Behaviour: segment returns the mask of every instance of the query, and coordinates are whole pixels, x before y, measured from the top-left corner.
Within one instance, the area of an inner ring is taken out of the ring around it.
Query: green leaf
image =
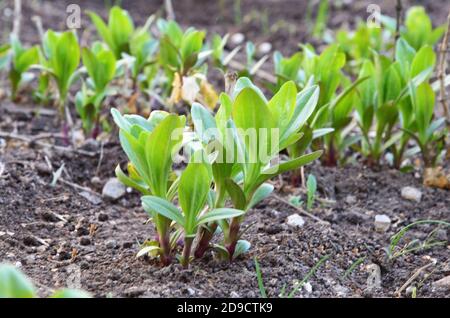
[[[147,138],[145,142],[145,155],[148,166],[149,172],[148,172],[152,194],[162,197],[166,197],[168,176],[172,165],[172,155],[180,148],[183,137],[183,131],[186,118],[171,114],[166,117],[154,130]]]
[[[184,228],[186,223],[183,216],[176,206],[166,200],[159,197],[153,196],[145,196],[141,198],[144,210],[152,216],[156,213],[162,215],[167,218],[174,221],[178,224]]]
[[[233,259],[235,259],[241,255],[245,254],[250,248],[251,247],[251,243],[245,240],[239,240],[236,245],[235,250],[233,255]]]
[[[142,194],[147,195],[151,194],[148,188],[144,183],[134,180],[126,175],[121,169],[120,164],[116,167],[115,172],[115,174],[118,180],[122,183],[128,187],[131,187],[135,189],[141,193]]]
[[[237,209],[241,210],[245,210],[247,205],[247,200],[244,193],[239,185],[234,182],[233,180],[229,179],[228,178],[225,182],[226,187],[227,191],[230,196],[232,203],[233,201],[233,206]]]
[[[99,52],[95,53],[85,47],[82,51],[82,57],[83,63],[87,70],[95,85],[97,92],[100,92],[104,91],[109,82],[114,78],[116,70],[116,60],[114,55],[111,51],[103,50]]]
[[[105,23],[96,13],[91,11],[87,11],[87,14],[90,16],[91,20],[96,28],[98,33],[99,33],[103,40],[109,47],[112,51],[116,53],[118,50],[116,46],[111,33],[108,27]],[[116,57],[120,58],[120,54],[116,54]]]
[[[6,264],[2,264],[4,265],[0,265],[0,298],[34,298],[36,295],[34,286],[22,272],[14,266]]]
[[[215,138],[220,138],[217,135],[217,131],[216,122],[214,118],[208,110],[200,104],[196,102],[192,104],[191,113],[192,119],[197,135],[203,142],[203,143],[208,144],[211,140]]]
[[[314,112],[316,108],[320,93],[320,88],[316,85],[310,87],[303,90],[297,95],[296,100],[295,110],[289,123],[281,138],[283,140],[293,133],[299,130],[307,122],[310,117]]]
[[[211,177],[205,163],[200,163],[190,162],[181,176],[178,192],[179,202],[184,213],[186,222],[184,228],[187,235],[195,234],[197,225],[196,220],[198,215],[204,208],[210,188],[211,181]]]
[[[240,77],[236,83],[233,94],[233,99],[237,99],[236,98],[241,92],[243,90],[246,88],[250,88],[254,90],[258,95],[260,99],[264,101],[267,105],[268,102],[262,91],[255,85],[253,84],[249,78],[245,77]]]
[[[241,215],[245,214],[245,211],[235,209],[227,208],[221,208],[219,209],[215,209],[207,213],[198,219],[197,222],[198,225],[204,224],[225,219],[229,219],[241,216]]]
[[[322,155],[323,151],[318,151],[311,153],[283,163],[273,167],[271,167],[264,171],[262,175],[258,179],[256,183],[258,187],[266,181],[283,173],[297,169],[307,164],[312,162],[317,159]]]
[[[134,30],[134,24],[129,14],[126,10],[121,9],[120,7],[115,6],[111,8],[109,18],[108,27],[110,31],[111,37],[114,43],[116,58],[121,58],[121,52],[130,53],[129,48],[129,41]]]
[[[277,127],[281,128],[281,133],[283,133],[286,127],[294,112],[296,104],[296,100],[297,90],[295,83],[292,81],[290,81],[285,83],[275,95],[268,103],[268,107],[272,115],[274,120],[277,124]]]
[[[427,46],[422,47],[417,53],[414,58],[412,62],[411,69],[411,78],[415,77],[425,70],[431,68],[433,69],[435,65],[436,61],[436,55],[431,47],[427,45]]]
[[[264,183],[256,190],[251,199],[250,202],[247,207],[247,210],[252,208],[271,195],[274,189],[274,186],[270,184],[266,183]]]

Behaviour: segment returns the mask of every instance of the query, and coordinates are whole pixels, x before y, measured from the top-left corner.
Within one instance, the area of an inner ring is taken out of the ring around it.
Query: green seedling
[[[131,54],[130,45],[130,40],[135,30],[135,26],[133,21],[128,12],[117,6],[110,8],[108,24],[105,23],[102,18],[92,11],[87,12],[96,28],[98,33],[102,39],[109,47],[112,52],[114,52],[116,59],[122,58],[122,53]]]
[[[120,129],[120,139],[122,147],[130,161],[127,176],[121,169],[119,165],[116,169],[116,176],[124,184],[135,189],[144,195],[150,195],[172,201],[177,193],[177,188],[180,181],[172,170],[173,159],[172,155],[180,149],[183,138],[183,131],[186,121],[185,117],[158,111],[153,112],[148,120],[140,116],[132,115],[122,116],[118,110],[112,108],[112,114],[115,122]],[[170,219],[161,214],[155,214],[153,218],[158,234],[158,238],[154,245],[157,254],[164,266],[170,264],[172,257],[172,250],[176,241],[176,233],[171,237],[172,228]]]
[[[182,212],[171,203],[166,200],[152,196],[143,196],[142,201],[145,209],[153,218],[157,215],[161,215],[173,221],[183,230],[184,236],[184,249],[181,258],[181,262],[184,267],[188,267],[191,259],[191,249],[198,229],[204,224],[241,216],[245,212],[227,208],[213,209],[209,209],[205,207],[210,189],[212,179],[211,168],[204,163],[195,163],[191,162],[181,176],[178,191],[178,197]]]
[[[91,134],[92,138],[96,139],[100,131],[100,115],[103,103],[106,97],[115,93],[109,86],[116,73],[116,59],[113,53],[109,50],[104,48],[100,43],[96,43],[92,49],[84,48],[82,51],[82,60],[89,77],[83,85],[82,89],[76,96],[75,105],[78,113],[82,120],[84,129],[87,134]]]
[[[427,14],[424,8],[420,6],[412,6],[407,12],[405,20],[405,24],[404,28],[401,28],[401,36],[417,51],[426,45],[433,46],[441,39],[444,34],[447,27],[446,24],[433,29],[432,22],[431,18]]]
[[[388,258],[391,262],[397,258],[416,251],[427,250],[436,246],[444,246],[449,243],[446,241],[440,241],[435,239],[434,235],[436,231],[432,231],[428,236],[423,242],[416,239],[410,241],[403,246],[400,246],[400,242],[405,235],[414,227],[421,225],[434,225],[441,226],[450,227],[450,223],[444,221],[436,220],[422,220],[410,224],[404,227],[397,233],[391,237],[391,241],[389,246],[385,249]]]
[[[273,190],[273,186],[264,183],[284,172],[294,170],[315,160],[320,157],[323,151],[317,151],[313,153],[299,156],[287,162],[272,164],[272,160],[277,157],[279,153],[303,137],[300,131],[316,107],[318,88],[314,86],[299,93],[294,82],[287,82],[269,102],[260,90],[247,78],[240,78],[237,83],[232,97],[225,94],[221,94],[221,106],[215,118],[210,114],[208,110],[196,102],[192,108],[192,116],[197,136],[208,150],[213,151],[218,145],[220,162],[213,163],[213,175],[216,188],[216,207],[223,206],[228,195],[235,209],[247,211],[269,195]],[[233,219],[210,224],[201,231],[199,244],[195,255],[200,258],[208,247],[213,234],[219,225],[224,235],[224,246],[215,245],[216,250],[224,258],[233,259],[246,250],[249,244],[241,240],[241,225],[244,220],[244,215]],[[274,131],[278,136],[272,135]],[[210,130],[214,132],[211,136]]]
[[[338,159],[343,157],[345,149],[357,141],[346,129],[352,119],[353,99],[356,92],[356,88],[368,78],[363,78],[359,79],[353,83],[343,74],[342,70],[346,61],[345,55],[340,49],[338,45],[332,45],[327,48],[319,55],[316,54],[311,46],[307,45],[303,47],[303,57],[301,71],[299,76],[300,80],[299,87],[309,87],[314,84],[320,86],[320,93],[318,97],[318,105],[308,122],[303,131],[305,137],[288,149],[290,155],[295,157],[297,153],[302,152],[310,146],[314,149],[320,149],[325,147],[325,154],[324,161],[329,165],[336,165]],[[339,88],[341,92],[337,94]]]
[[[415,131],[417,126],[416,121],[415,108],[412,103],[411,94],[422,84],[426,83],[431,75],[435,62],[435,56],[430,47],[425,46],[417,52],[405,41],[400,39],[396,47],[396,62],[384,56],[374,52],[374,62],[368,60],[363,63],[359,78],[370,78],[359,86],[359,93],[356,100],[356,106],[357,120],[363,135],[361,152],[368,160],[369,164],[379,164],[381,157],[387,150],[391,149],[394,156],[394,165],[399,168],[403,160],[408,142],[411,137],[406,131]],[[394,133],[395,126],[399,121],[402,131]],[[375,125],[375,137],[371,138],[371,128]],[[432,98],[433,94],[428,96]]]
[[[44,35],[43,52],[43,58],[41,59],[41,63],[38,67],[45,75],[51,77],[55,82],[59,92],[58,103],[61,115],[61,118],[64,118],[66,103],[70,87],[78,79],[79,75],[77,71],[80,61],[80,49],[76,35],[72,32],[58,33],[50,30]]]
[[[28,49],[24,48],[19,40],[15,35],[11,35],[10,44],[11,61],[10,65],[9,76],[11,83],[12,92],[11,93],[12,100],[16,100],[18,91],[21,85],[33,78],[32,74],[27,73],[31,66],[39,62],[39,49],[35,46]],[[6,47],[2,50],[6,53]]]

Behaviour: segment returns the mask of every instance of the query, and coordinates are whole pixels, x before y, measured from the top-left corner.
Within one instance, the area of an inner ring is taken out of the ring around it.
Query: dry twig
[[[12,34],[17,38],[19,39],[20,37],[20,32],[22,16],[22,4],[21,0],[15,0],[14,3],[15,4],[14,11],[14,18]]]
[[[287,200],[275,194],[272,196],[281,202],[295,209],[300,213],[313,219],[322,224],[329,225],[329,223],[310,213],[294,205]]]
[[[394,292],[394,295],[398,297],[400,296],[402,291],[408,287],[421,273],[422,272],[428,268],[433,265],[435,265],[436,264],[432,262],[416,270],[410,278],[398,289]]]
[[[173,7],[172,1],[170,0],[164,0],[165,8],[167,15],[167,19],[170,20],[175,20],[176,18]]]
[[[57,150],[55,151],[74,153],[85,156],[90,157],[94,157],[98,154],[96,153],[87,151],[79,149],[77,149],[69,147],[58,146],[53,144],[46,143],[35,139],[35,138],[17,134],[0,131],[0,137],[19,140],[25,142],[30,145],[35,145],[52,150]],[[57,135],[53,136],[54,137]]]
[[[444,114],[447,120],[447,124],[450,128],[450,114],[446,98],[447,98],[445,80],[446,75],[447,57],[447,51],[449,39],[450,27],[450,11],[447,20],[447,29],[441,44],[440,47],[440,55],[438,69],[438,78],[440,82],[440,90],[439,99],[441,103],[443,108]]]

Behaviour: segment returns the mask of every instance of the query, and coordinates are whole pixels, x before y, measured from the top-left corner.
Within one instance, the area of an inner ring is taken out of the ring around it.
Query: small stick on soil
[[[170,20],[175,20],[176,18],[173,7],[172,1],[170,0],[166,0],[164,1],[165,5],[165,9],[167,14],[167,19]]]
[[[20,32],[22,16],[22,4],[21,0],[15,0],[14,2],[15,6],[14,11],[14,18],[12,34],[13,35],[18,39],[20,38]]]
[[[438,69],[438,78],[440,82],[440,90],[439,99],[442,105],[443,110],[447,121],[447,126],[450,126],[450,114],[446,99],[447,98],[445,82],[446,73],[446,69],[447,63],[446,63],[450,29],[450,11],[447,20],[447,29],[445,33],[444,37],[440,46],[440,55]]]
[[[287,200],[275,194],[272,196],[281,202],[295,209],[300,213],[313,219],[322,224],[329,225],[329,222],[327,222],[308,212],[294,205]]]
[[[42,44],[44,40],[44,34],[45,34],[42,23],[42,20],[40,16],[34,16],[33,15],[32,20],[35,24],[41,41]]]
[[[400,36],[400,26],[402,22],[402,9],[403,9],[401,0],[397,0],[396,5],[396,26],[395,37],[394,48],[393,53],[395,57],[396,43]]]
[[[412,276],[398,289],[394,292],[394,294],[396,297],[400,297],[402,291],[408,287],[420,274],[422,272],[428,268],[433,265],[435,265],[436,264],[432,262],[416,270]]]
[[[53,109],[44,108],[40,107],[29,107],[22,105],[19,107],[15,104],[10,103],[12,104],[7,103],[9,104],[2,104],[0,107],[6,111],[7,112],[13,114],[26,114],[24,115],[33,114],[38,115],[47,116],[51,117],[56,115],[56,111]]]
[[[99,197],[101,197],[101,195],[93,190],[87,187],[84,187],[80,185],[74,183],[61,178],[57,181],[74,188],[78,190],[85,191],[90,193]]]
[[[1,131],[0,132],[0,137],[5,138],[15,139],[23,141],[31,145],[35,144],[36,145],[45,148],[49,148],[50,150],[54,150],[64,152],[76,153],[77,154],[89,157],[94,157],[98,154],[96,153],[87,151],[79,149],[76,149],[68,147],[64,147],[51,144],[47,143],[37,140],[37,141],[32,137],[30,137],[13,133],[9,133]]]
[[[100,155],[98,163],[96,170],[95,176],[98,176],[104,156],[104,142],[101,142],[101,146]]]

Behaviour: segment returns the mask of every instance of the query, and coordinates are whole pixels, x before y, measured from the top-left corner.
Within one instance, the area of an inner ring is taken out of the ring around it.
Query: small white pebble
[[[294,215],[290,215],[287,219],[287,221],[286,223],[290,226],[300,228],[304,226],[305,222],[303,218],[298,214],[292,214]]]
[[[309,294],[312,293],[312,289],[313,291],[311,283],[307,282],[303,285],[303,289]]]
[[[258,51],[260,55],[266,55],[270,53],[272,49],[272,45],[268,42],[262,42],[258,47]]]
[[[391,224],[391,222],[390,218],[386,215],[376,215],[375,218],[375,224],[374,222],[375,230],[378,232],[382,232],[380,233],[386,232],[389,228]]]
[[[241,45],[244,42],[245,38],[244,34],[240,33],[236,33],[231,36],[231,43],[235,46]]]
[[[401,194],[402,198],[413,201],[418,202],[420,202],[422,197],[422,192],[416,188],[412,187],[404,187],[403,189],[402,187]]]

